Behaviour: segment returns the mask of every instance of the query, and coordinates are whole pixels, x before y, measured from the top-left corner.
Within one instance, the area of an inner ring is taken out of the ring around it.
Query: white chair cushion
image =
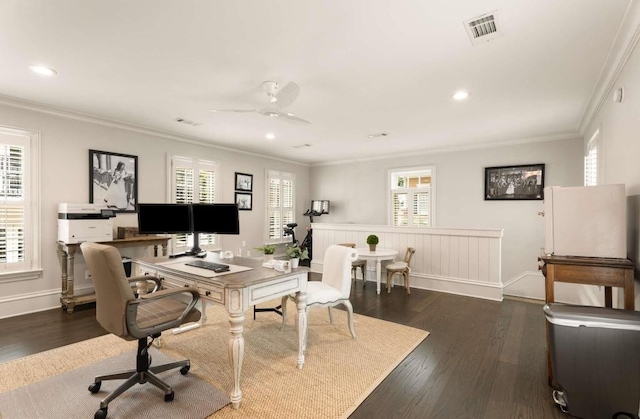
[[[308,284],[307,299],[306,303],[309,305],[316,303],[322,304],[332,302],[339,300],[343,298],[341,294],[338,290],[331,286],[321,282],[317,281],[309,281]]]
[[[394,262],[386,265],[386,269],[389,270],[402,270],[407,268],[408,264],[405,262]]]

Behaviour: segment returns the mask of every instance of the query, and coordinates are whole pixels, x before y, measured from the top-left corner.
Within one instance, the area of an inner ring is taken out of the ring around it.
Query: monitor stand
[[[169,255],[169,258],[175,258],[185,256],[192,256],[203,257],[202,254],[206,255],[206,251],[205,253],[199,246],[199,233],[193,233],[194,238],[194,242],[193,246],[189,251],[178,253],[176,253]]]

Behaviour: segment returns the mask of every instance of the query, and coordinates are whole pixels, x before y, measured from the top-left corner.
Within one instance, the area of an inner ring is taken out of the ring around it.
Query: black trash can
[[[623,419],[632,418],[637,419],[640,414],[640,312],[628,310],[568,305],[551,303],[543,306],[549,329],[549,347],[554,380],[559,390],[553,391],[554,400],[561,406],[562,410],[573,416],[585,419]]]

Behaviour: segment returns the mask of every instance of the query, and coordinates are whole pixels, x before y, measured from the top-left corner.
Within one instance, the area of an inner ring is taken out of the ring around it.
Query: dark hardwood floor
[[[374,284],[369,283],[365,289],[359,281],[353,288],[351,300],[357,313],[427,330],[431,333],[374,391],[353,414],[350,418],[488,418],[567,418],[555,406],[551,398],[551,390],[547,385],[545,351],[545,321],[541,304],[522,301],[508,300],[497,302],[415,289],[407,296],[402,287],[395,287],[390,294],[376,295]],[[0,363],[105,334],[95,319],[95,306],[79,306],[71,316],[61,309],[52,310],[0,320]]]

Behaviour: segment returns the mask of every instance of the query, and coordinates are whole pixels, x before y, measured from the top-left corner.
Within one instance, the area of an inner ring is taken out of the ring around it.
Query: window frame
[[[23,198],[25,213],[24,219],[25,227],[25,261],[16,265],[14,269],[8,268],[0,269],[0,283],[37,279],[43,277],[43,272],[41,264],[41,213],[40,192],[41,188],[40,167],[40,132],[9,127],[0,126],[0,134],[16,137],[16,142],[0,140],[0,143],[24,146],[23,165],[24,169]]]
[[[276,170],[267,170],[265,176],[266,180],[265,185],[265,204],[266,212],[265,219],[265,231],[266,243],[273,244],[287,243],[290,241],[289,236],[284,236],[284,226],[286,226],[283,215],[286,208],[290,208],[292,218],[290,222],[295,223],[296,215],[295,209],[296,205],[296,178],[295,173]],[[279,180],[281,185],[279,198],[280,202],[278,209],[280,212],[280,238],[271,238],[270,233],[270,222],[269,224],[270,213],[274,207],[270,206],[270,181],[274,178]],[[284,207],[284,201],[283,197],[284,191],[282,187],[284,180],[289,180],[292,182],[291,207]]]
[[[428,228],[436,226],[436,196],[437,174],[436,165],[425,165],[421,166],[389,169],[387,173],[387,224],[390,226],[404,228]],[[401,192],[405,192],[411,195],[411,200],[407,207],[413,208],[413,194],[420,191],[422,188],[394,188],[392,182],[393,178],[403,174],[408,175],[413,174],[417,176],[423,176],[426,171],[430,171],[431,181],[429,188],[429,197],[430,201],[429,210],[429,225],[424,226],[418,225],[412,225],[408,222],[408,226],[394,226],[394,201],[393,197],[395,193]]]
[[[213,202],[218,202],[220,191],[220,164],[212,160],[195,158],[178,155],[167,154],[167,176],[168,178],[167,183],[168,187],[167,192],[167,202],[172,203],[176,203],[177,195],[175,179],[175,167],[190,167],[194,171],[192,203],[200,203],[200,193],[199,174],[202,168],[213,168],[214,176],[214,195]],[[216,250],[221,248],[222,235],[214,234],[201,234],[199,238],[201,248],[209,250]],[[193,244],[193,235],[187,236],[185,245],[178,245],[177,235],[173,234],[171,242],[171,252],[181,251],[190,248]],[[203,240],[204,236],[209,236],[213,243],[205,243],[207,239]]]

